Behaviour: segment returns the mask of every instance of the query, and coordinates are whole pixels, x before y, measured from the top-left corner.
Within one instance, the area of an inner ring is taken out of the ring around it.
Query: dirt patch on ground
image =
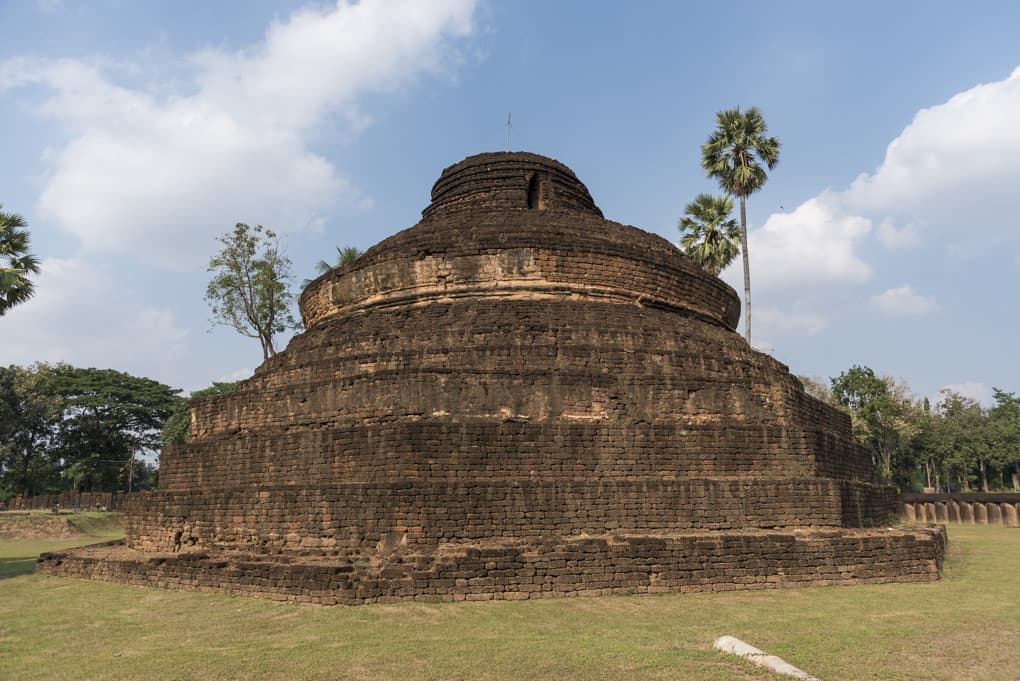
[[[27,540],[72,538],[86,535],[82,532],[66,517],[26,516],[9,516],[0,518],[0,539],[9,540]]]

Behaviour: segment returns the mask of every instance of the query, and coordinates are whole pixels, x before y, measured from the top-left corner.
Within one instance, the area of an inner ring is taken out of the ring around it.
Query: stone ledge
[[[552,597],[765,589],[794,586],[936,581],[939,575],[947,541],[943,526],[908,529],[862,530],[825,529],[816,531],[581,537],[500,544],[442,544],[431,554],[400,553],[334,556],[205,551],[153,554],[134,551],[119,543],[41,555],[37,568],[40,573],[151,587],[237,594],[295,602],[353,605],[405,601],[511,600]]]

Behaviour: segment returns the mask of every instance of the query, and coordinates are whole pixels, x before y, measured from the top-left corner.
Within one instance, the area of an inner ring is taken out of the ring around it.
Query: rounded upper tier
[[[529,153],[479,153],[447,168],[436,183],[421,222],[377,244],[354,263],[326,274],[313,281],[300,296],[300,311],[307,328],[328,318],[372,308],[447,301],[466,297],[528,299],[592,298],[604,301],[661,307],[735,330],[741,305],[734,289],[698,267],[667,240],[644,231],[604,219],[587,190],[570,169],[555,160]]]
[[[535,210],[561,210],[585,213],[602,218],[602,214],[585,186],[568,167],[557,161],[540,155],[524,152],[494,152],[471,156],[445,169],[432,188],[432,202],[422,213],[424,218],[466,210],[486,209],[491,210],[518,210],[524,208]]]

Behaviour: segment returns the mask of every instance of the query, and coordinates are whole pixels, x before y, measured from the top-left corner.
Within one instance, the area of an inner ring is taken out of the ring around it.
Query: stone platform
[[[42,555],[37,568],[40,573],[152,587],[236,594],[293,602],[352,605],[407,601],[517,600],[552,597],[743,590],[796,586],[937,581],[946,545],[945,528],[933,526],[904,529],[809,529],[769,532],[705,532],[669,535],[611,535],[500,543],[440,544],[427,553],[398,548],[357,554],[319,550],[247,550],[183,548],[180,552],[144,552],[131,549],[119,542]]]

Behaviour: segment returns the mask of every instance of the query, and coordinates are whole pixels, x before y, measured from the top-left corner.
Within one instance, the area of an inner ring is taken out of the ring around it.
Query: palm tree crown
[[[24,219],[19,215],[0,211],[0,317],[13,307],[31,298],[34,293],[34,284],[26,275],[39,273],[39,263],[36,257],[29,253],[29,236]]]
[[[316,265],[316,271],[319,277],[333,270],[352,263],[360,257],[364,253],[356,247],[350,246],[342,247],[336,246],[337,258],[336,263],[331,263],[325,260],[320,260]],[[301,287],[306,288],[314,279],[307,279],[302,282]]]
[[[323,275],[330,271],[351,263],[358,259],[363,254],[358,248],[351,246],[342,247],[337,246],[337,259],[336,263],[332,264],[324,260],[320,260],[315,267],[319,275]]]
[[[702,165],[709,176],[717,179],[722,189],[732,195],[745,198],[762,187],[768,176],[765,168],[772,170],[778,162],[780,143],[778,138],[766,136],[767,127],[760,111],[755,106],[742,113],[739,107],[718,112],[716,116],[716,128],[702,147]]]
[[[709,177],[717,179],[723,191],[740,198],[740,238],[744,275],[744,315],[746,340],[751,343],[751,310],[750,277],[746,209],[746,200],[748,196],[762,187],[768,176],[766,169],[772,170],[778,161],[780,143],[777,138],[767,136],[767,127],[760,111],[752,106],[744,112],[737,108],[720,111],[716,115],[716,128],[702,146],[702,165]]]
[[[740,230],[736,220],[730,217],[733,207],[733,201],[728,196],[714,196],[707,194],[700,194],[685,208],[685,216],[679,220],[679,228],[684,234],[681,240],[681,245],[685,253],[704,269],[710,273],[717,276],[736,256],[739,250],[740,238]]]

